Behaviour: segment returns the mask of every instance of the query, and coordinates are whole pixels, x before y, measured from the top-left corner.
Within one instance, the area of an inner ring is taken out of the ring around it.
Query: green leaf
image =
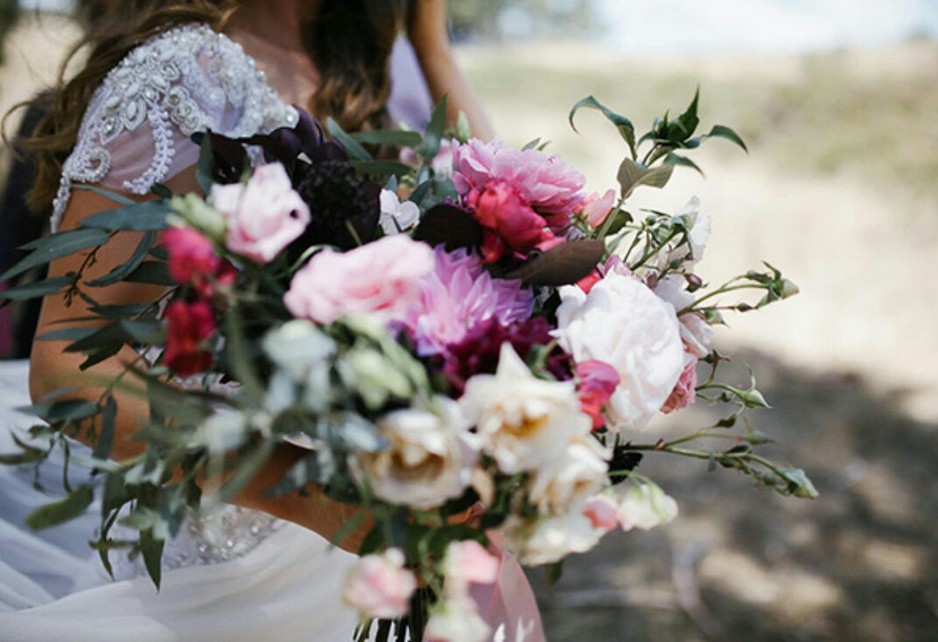
[[[89,335],[75,341],[65,348],[65,352],[86,352],[93,349],[114,344],[122,344],[130,338],[119,321],[115,321],[97,329]]]
[[[87,217],[81,223],[82,228],[97,229],[113,231],[159,231],[168,227],[167,216],[173,212],[168,202],[162,201],[147,201],[136,203],[122,208],[104,212]]]
[[[99,329],[95,327],[70,327],[52,331],[38,336],[37,340],[51,340],[61,341],[59,340],[74,341],[79,340],[91,335]]]
[[[646,167],[629,158],[625,158],[620,166],[617,176],[622,192],[622,198],[626,198],[638,187],[643,185],[660,189],[666,186],[671,177],[674,166],[666,163],[655,167]]]
[[[226,350],[228,359],[231,365],[234,378],[242,384],[244,392],[252,405],[260,407],[264,394],[265,388],[257,374],[252,360],[249,354],[247,342],[238,309],[232,305],[225,313],[224,322],[227,333]]]
[[[121,205],[127,206],[137,203],[133,199],[114,191],[104,189],[94,185],[78,183],[72,186],[72,189],[78,189],[90,191],[106,198]]]
[[[327,128],[333,138],[343,146],[351,161],[374,161],[372,155],[359,143],[354,138],[344,131],[338,123],[330,116],[327,120]]]
[[[161,582],[161,562],[164,545],[164,541],[155,537],[152,530],[141,531],[140,538],[140,549],[148,575],[158,590]]]
[[[157,285],[169,287],[176,285],[169,274],[167,263],[160,261],[144,261],[132,272],[123,279],[127,282]]]
[[[748,153],[748,148],[744,141],[735,131],[728,127],[721,125],[715,125],[706,136],[709,137],[717,137],[726,139],[736,144]]]
[[[46,451],[28,444],[20,439],[15,433],[11,432],[10,435],[15,443],[22,451],[18,453],[4,454],[0,454],[0,464],[5,465],[18,465],[34,463],[45,459],[47,455]]]
[[[433,110],[421,144],[416,150],[419,156],[424,160],[428,162],[432,160],[438,153],[445,133],[447,118],[447,106],[448,98],[444,95],[434,106]]]
[[[72,283],[72,277],[63,276],[50,278],[21,285],[0,292],[0,300],[6,299],[12,301],[24,300],[42,297],[61,291]]]
[[[693,135],[699,125],[698,109],[699,101],[699,87],[698,87],[693,98],[691,103],[685,111],[680,115],[676,121],[672,121],[672,125],[679,126],[673,131],[681,130],[680,138],[672,138],[673,142],[683,141]]]
[[[401,162],[380,160],[360,161],[354,160],[350,163],[356,171],[367,176],[395,176],[399,177],[409,174],[413,171],[412,167]]]
[[[386,145],[398,147],[417,147],[422,141],[422,137],[418,132],[403,130],[376,130],[378,131],[360,132],[351,134],[352,138],[363,144]]]
[[[117,410],[117,405],[112,395],[108,395],[101,413],[101,430],[97,437],[97,441],[93,453],[94,458],[102,460],[106,460],[109,458],[114,441]]]
[[[571,128],[577,132],[574,122],[574,117],[577,111],[582,108],[590,108],[598,110],[615,126],[621,137],[625,140],[629,147],[633,159],[637,157],[634,126],[629,119],[611,110],[596,99],[592,95],[578,101],[573,107],[569,113],[568,118]]]
[[[25,521],[32,530],[40,530],[61,524],[81,516],[93,501],[93,491],[91,486],[82,485],[62,500],[42,506],[28,516]]]
[[[156,239],[156,231],[147,231],[128,261],[116,267],[103,277],[87,282],[87,285],[91,287],[100,287],[109,285],[123,280],[137,269],[147,256],[149,250],[153,245]]]
[[[61,401],[40,403],[33,406],[36,413],[51,423],[62,421],[69,422],[73,422],[83,420],[95,415],[100,411],[96,404],[89,401],[77,399]]]
[[[786,493],[797,497],[809,499],[816,499],[820,496],[817,490],[806,474],[802,469],[794,468],[786,468],[779,471],[788,484],[786,489]]]
[[[21,249],[34,250],[0,276],[0,281],[6,281],[35,267],[46,264],[55,259],[74,254],[80,251],[104,244],[110,236],[106,231],[93,229],[76,229],[46,236],[26,244]]]
[[[522,151],[525,151],[537,149],[541,142],[541,138],[537,137],[529,142],[523,146]]]
[[[705,176],[701,168],[693,161],[685,157],[670,152],[664,159],[664,163],[668,165],[688,167],[698,172],[701,176]]]
[[[247,453],[237,458],[231,475],[219,490],[212,498],[212,502],[216,504],[227,503],[242,490],[243,490],[267,462],[275,450],[275,442],[265,439],[251,446]]]

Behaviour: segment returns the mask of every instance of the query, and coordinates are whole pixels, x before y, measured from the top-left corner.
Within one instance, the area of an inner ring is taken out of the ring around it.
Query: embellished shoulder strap
[[[234,42],[205,25],[186,25],[162,34],[133,50],[107,76],[92,98],[83,119],[75,148],[64,164],[59,190],[53,205],[52,230],[56,229],[67,206],[73,183],[99,184],[107,188],[146,195],[155,183],[165,181],[198,161],[198,148],[190,139],[192,134],[210,129],[231,137],[245,137],[296,124],[298,117],[296,110],[282,101],[253,60]]]

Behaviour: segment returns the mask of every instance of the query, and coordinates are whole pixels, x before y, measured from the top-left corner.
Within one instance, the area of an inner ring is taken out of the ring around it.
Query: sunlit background
[[[801,295],[758,314],[739,316],[719,336],[720,349],[734,357],[735,376],[745,384],[750,364],[773,410],[751,414],[754,426],[778,439],[770,456],[805,468],[823,495],[811,503],[773,496],[727,471],[708,472],[702,464],[649,458],[642,467],[681,502],[682,517],[658,531],[609,537],[599,550],[568,562],[564,578],[550,591],[534,571],[552,640],[703,641],[934,641],[938,635],[938,322],[938,0],[450,0],[459,56],[503,138],[517,146],[537,137],[587,174],[591,190],[612,187],[624,147],[611,127],[594,111],[578,115],[579,135],[567,125],[567,110],[590,93],[646,129],[656,115],[684,108],[699,85],[703,126],[726,124],[738,130],[751,146],[749,155],[717,140],[696,157],[707,177],[680,171],[665,191],[638,192],[631,206],[675,211],[695,194],[714,219],[714,234],[700,273],[714,282],[770,260],[801,286]],[[27,15],[6,40],[6,63],[0,70],[0,109],[4,110],[53,76],[61,53],[77,32],[61,14]],[[658,426],[666,435],[706,425],[717,417],[703,405]],[[64,3],[44,2],[45,9],[64,10]]]

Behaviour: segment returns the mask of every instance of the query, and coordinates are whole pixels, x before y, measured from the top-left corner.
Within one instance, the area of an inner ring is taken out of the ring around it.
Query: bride
[[[54,107],[30,143],[36,152],[38,173],[31,199],[37,207],[53,202],[52,229],[68,230],[93,213],[113,208],[113,202],[93,191],[73,188],[80,184],[96,185],[144,200],[155,182],[178,192],[196,191],[194,166],[199,151],[189,136],[209,129],[233,137],[244,137],[295,124],[299,104],[320,118],[333,117],[347,130],[383,127],[402,117],[389,102],[388,61],[399,30],[405,23],[424,79],[434,99],[446,94],[453,113],[465,112],[477,137],[490,137],[490,128],[451,54],[445,28],[446,0],[200,0],[153,3],[126,29],[112,33],[95,47],[85,68],[58,93]],[[303,453],[286,443],[232,505],[205,519],[190,521],[165,548],[162,588],[158,593],[135,562],[121,560],[115,566],[116,582],[107,578],[81,549],[91,537],[93,514],[41,539],[18,528],[23,513],[39,501],[28,479],[4,469],[0,477],[0,638],[6,641],[210,640],[349,641],[357,616],[338,597],[353,554],[329,549],[328,541],[350,515],[351,508],[331,502],[320,493],[271,497],[266,492]],[[504,556],[499,580],[474,596],[499,639],[544,639],[531,592],[516,562]],[[77,396],[96,396],[95,379],[115,375],[133,354],[122,353],[82,373],[80,355],[63,353],[61,341],[34,342],[29,371],[30,393],[35,400],[66,386]],[[135,455],[141,446],[131,436],[149,412],[142,400],[127,395],[119,402],[118,433],[111,456],[119,458]],[[98,278],[127,260],[140,240],[127,232],[105,245],[85,278]],[[57,296],[43,302],[38,334],[60,327],[62,322],[87,315],[86,303],[77,299],[69,307]],[[158,289],[118,284],[99,289],[99,304],[129,304],[158,297]],[[28,429],[27,418],[0,409],[0,452],[10,451],[7,423]],[[66,257],[50,264],[50,277],[76,270],[80,257]],[[0,389],[16,388],[16,378],[27,376],[15,367],[0,371]],[[342,543],[353,552],[358,544],[353,536]],[[28,400],[9,399],[16,406]]]

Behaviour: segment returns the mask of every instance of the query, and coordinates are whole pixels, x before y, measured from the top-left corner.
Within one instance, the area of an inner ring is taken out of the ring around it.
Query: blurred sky
[[[606,41],[622,53],[649,54],[726,53],[741,52],[778,53],[825,50],[856,46],[864,47],[891,44],[915,36],[927,36],[938,40],[938,0],[593,0],[597,22],[606,27]],[[509,8],[498,22],[509,35],[523,36],[532,22],[523,12]],[[62,10],[70,5],[69,0],[21,0],[21,6]],[[577,0],[546,0],[548,5],[560,10],[575,4]]]
[[[609,39],[619,50],[629,53],[710,53],[759,52],[774,53],[825,50],[855,46],[874,46],[894,43],[915,36],[929,36],[938,40],[938,0],[596,0],[596,8],[603,22],[609,25]]]

